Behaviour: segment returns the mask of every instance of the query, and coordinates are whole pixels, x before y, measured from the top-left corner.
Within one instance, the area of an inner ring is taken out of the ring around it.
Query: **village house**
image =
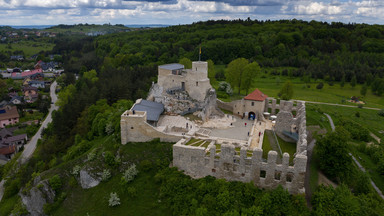
[[[0,108],[0,128],[3,128],[8,125],[13,125],[19,122],[19,114],[17,110],[16,106],[7,106]]]
[[[1,130],[0,131],[0,160],[6,161],[10,159],[17,152],[18,152],[21,147],[25,144],[26,144],[27,140],[28,139],[27,134],[13,135],[13,132],[19,128],[15,127],[12,127],[14,128],[5,128]]]
[[[17,96],[12,97],[10,101],[10,103],[15,105],[22,104],[22,97],[20,96],[15,95]]]
[[[41,88],[45,88],[45,83],[44,81],[32,80],[28,82],[28,85],[32,87]]]
[[[35,87],[27,86],[23,88],[24,100],[28,103],[32,103],[36,101],[38,97],[38,89]]]

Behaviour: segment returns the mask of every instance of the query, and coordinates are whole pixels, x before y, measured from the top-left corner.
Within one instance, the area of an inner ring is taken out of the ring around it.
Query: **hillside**
[[[338,188],[319,186],[314,177],[312,200],[307,200],[301,195],[291,195],[280,187],[274,190],[261,190],[250,184],[220,180],[209,177],[194,180],[169,166],[172,159],[172,143],[162,143],[157,140],[145,143],[120,144],[120,116],[138,98],[145,98],[152,82],[156,82],[157,65],[179,61],[184,58],[197,60],[201,46],[203,60],[211,59],[209,77],[221,100],[231,100],[240,98],[252,89],[259,88],[270,96],[277,96],[283,82],[292,80],[295,93],[292,98],[335,103],[339,103],[356,94],[362,95],[360,90],[365,85],[369,90],[364,96],[368,104],[364,106],[384,109],[382,85],[384,73],[384,43],[384,26],[376,25],[311,22],[296,20],[267,21],[236,20],[232,21],[210,21],[170,27],[118,33],[95,37],[83,37],[69,35],[51,40],[55,45],[50,52],[62,55],[63,65],[66,73],[57,79],[61,89],[58,103],[61,108],[53,113],[53,121],[44,132],[32,159],[22,167],[16,163],[17,156],[6,165],[0,167],[0,179],[6,179],[4,196],[0,203],[0,215],[26,215],[26,207],[22,204],[20,196],[27,197],[41,192],[40,201],[49,202],[38,209],[49,215],[270,215],[384,215],[383,202],[373,190],[367,179],[371,178],[380,183],[379,187],[383,188],[384,147],[369,136],[369,131],[383,139],[379,131],[384,129],[381,123],[384,118],[377,110],[368,110],[357,108],[336,107],[327,105],[308,105],[307,124],[314,127],[312,136],[324,143],[335,137],[323,113],[329,113],[335,120],[337,126],[346,128],[336,132],[343,134],[343,151],[338,153],[345,155],[350,151],[359,155],[370,168],[368,174],[363,174],[350,162],[341,177],[328,175],[332,167],[321,166],[321,171],[338,184]],[[249,90],[232,85],[234,91],[230,94],[219,89],[219,82],[227,80],[229,63],[242,57],[248,62],[256,62],[261,68],[251,80]],[[51,31],[65,32],[67,27],[77,32],[102,30],[92,25],[54,26]],[[109,206],[110,193],[117,193],[120,205]],[[316,175],[320,169],[320,159],[315,157],[315,165],[311,168]],[[316,87],[320,82],[327,86],[320,89]],[[116,25],[118,31],[126,29]]]

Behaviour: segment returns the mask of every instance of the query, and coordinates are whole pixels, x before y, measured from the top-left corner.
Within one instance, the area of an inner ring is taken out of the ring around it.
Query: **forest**
[[[381,86],[384,74],[384,26],[359,24],[327,23],[314,21],[308,22],[297,20],[262,21],[246,20],[196,22],[191,25],[182,25],[123,33],[118,33],[95,37],[65,36],[54,39],[55,46],[51,52],[61,54],[66,73],[56,80],[62,88],[59,94],[60,109],[53,113],[53,122],[44,132],[36,153],[27,166],[21,167],[18,172],[11,175],[15,178],[6,182],[7,197],[8,201],[17,195],[18,190],[28,187],[34,176],[40,173],[49,173],[56,169],[60,169],[85,157],[104,139],[110,140],[99,150],[98,157],[107,157],[102,151],[111,151],[112,161],[122,152],[126,152],[134,158],[141,154],[119,145],[120,134],[119,115],[138,98],[145,97],[152,83],[156,81],[157,65],[176,62],[183,58],[198,60],[200,46],[202,51],[202,60],[210,60],[219,65],[228,64],[235,59],[243,58],[251,62],[257,62],[261,68],[290,67],[285,76],[301,77],[305,76],[330,81],[350,81],[355,78],[359,84]],[[370,190],[352,191],[343,184],[336,189],[329,187],[319,187],[309,204],[313,207],[312,211],[308,208],[303,197],[290,195],[281,188],[271,191],[263,191],[247,184],[225,182],[209,178],[193,180],[168,167],[170,159],[170,147],[155,141],[152,144],[168,154],[156,157],[156,152],[149,153],[150,165],[140,165],[138,178],[151,179],[148,183],[155,192],[156,197],[149,201],[156,207],[157,198],[163,200],[166,214],[177,215],[220,215],[322,215],[326,214],[331,215],[379,215],[383,213],[383,203]],[[65,180],[58,188],[59,194],[73,193],[77,187],[70,184],[66,174]],[[120,188],[131,202],[144,192],[144,188],[136,188],[135,194]],[[66,202],[59,198],[56,205],[46,211],[50,213],[62,212]],[[112,170],[123,165],[106,162],[102,164]],[[225,71],[216,71],[217,79],[225,79]],[[9,166],[2,168],[3,175],[11,173]],[[120,181],[116,170],[111,181]],[[143,157],[133,160],[139,164],[143,162]],[[87,212],[78,209],[84,216]],[[134,185],[140,183],[133,181]],[[78,81],[75,75],[79,75]]]

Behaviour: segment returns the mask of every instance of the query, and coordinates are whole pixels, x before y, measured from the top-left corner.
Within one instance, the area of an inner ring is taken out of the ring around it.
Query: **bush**
[[[360,117],[360,113],[357,111],[355,114],[355,115],[358,119]]]
[[[378,113],[378,115],[383,116],[384,118],[384,109],[381,109]]]
[[[363,104],[358,104],[357,107],[359,108],[363,108]]]
[[[324,86],[325,85],[321,82],[315,87],[318,89],[322,89]]]
[[[148,160],[144,160],[140,162],[139,166],[141,170],[146,171],[150,170],[152,167],[152,162]]]
[[[114,155],[113,156],[112,152],[108,151],[106,153],[105,151],[104,159],[105,163],[110,166],[113,167],[117,164],[116,163]]]
[[[127,183],[133,180],[138,173],[137,168],[136,170],[136,166],[137,165],[133,164],[124,172],[122,179],[121,179],[123,183]]]
[[[108,201],[109,202],[109,206],[112,207],[119,205],[120,205],[120,199],[117,194],[116,192],[111,192],[110,195],[110,197]]]
[[[11,197],[19,192],[21,183],[19,178],[12,180],[8,180],[5,184],[4,194],[3,195],[3,199],[7,199],[7,198]]]
[[[104,169],[103,172],[102,177],[102,181],[107,181],[111,176],[111,174],[109,170],[108,169]]]
[[[49,180],[50,187],[56,192],[57,192],[61,189],[62,185],[62,183],[61,179],[59,175],[54,175],[56,176],[51,177]]]
[[[126,191],[128,195],[128,196],[132,197],[136,197],[137,195],[137,191],[135,187],[128,187],[127,186]]]
[[[72,171],[71,174],[75,176],[78,176],[80,172],[81,168],[79,165],[75,165],[77,166],[74,166]]]

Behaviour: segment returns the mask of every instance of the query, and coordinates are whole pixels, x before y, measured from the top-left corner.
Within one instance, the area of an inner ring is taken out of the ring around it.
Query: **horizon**
[[[179,25],[190,24],[196,21],[245,19],[249,17],[253,20],[284,20],[295,19],[307,21],[315,20],[325,22],[359,23],[374,24],[384,24],[384,2],[377,0],[313,0],[309,1],[301,0],[187,0],[99,0],[92,1],[72,0],[58,1],[54,0],[40,1],[21,0],[19,1],[6,1],[0,2],[0,18],[2,22],[12,26],[35,25],[53,25],[77,23],[87,23],[91,20],[95,23],[105,23],[129,25],[149,25],[155,23],[163,25]]]

